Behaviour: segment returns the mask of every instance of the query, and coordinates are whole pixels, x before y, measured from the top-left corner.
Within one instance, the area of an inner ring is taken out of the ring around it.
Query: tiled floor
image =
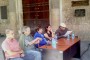
[[[88,51],[87,49],[89,44],[90,42],[90,41],[82,41],[81,44],[81,54],[82,56],[81,59],[71,59],[74,60],[90,60],[90,45]],[[84,51],[85,51],[87,52],[83,55],[82,55]],[[87,50],[87,51],[86,51],[86,50]]]
[[[89,45],[90,41],[81,41],[81,55],[88,47],[88,43]],[[74,58],[71,60],[90,60],[90,47],[89,49],[82,57],[82,59],[78,59]],[[3,60],[3,58],[1,50],[0,51],[0,60]],[[0,38],[0,47],[1,45],[2,41],[6,38]]]

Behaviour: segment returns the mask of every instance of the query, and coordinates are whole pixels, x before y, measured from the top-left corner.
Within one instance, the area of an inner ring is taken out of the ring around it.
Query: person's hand
[[[42,38],[37,37],[35,40],[35,41],[40,40],[41,42]]]
[[[52,32],[53,32],[52,28],[51,31]]]
[[[19,53],[23,53],[25,51],[21,50],[20,49]]]
[[[40,40],[38,40],[34,43],[36,44],[40,43]]]
[[[49,40],[52,40],[52,37],[50,37]]]
[[[69,34],[72,35],[72,32]]]
[[[22,52],[20,55],[20,57],[24,57],[25,56]]]
[[[49,41],[47,41],[47,45],[51,45],[51,42]]]
[[[39,37],[35,39],[35,44],[38,44],[42,39],[43,38],[39,38]]]

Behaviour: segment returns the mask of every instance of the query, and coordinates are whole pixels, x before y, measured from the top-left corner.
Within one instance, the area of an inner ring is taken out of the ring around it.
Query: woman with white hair
[[[38,37],[35,39],[30,35],[31,31],[30,32],[30,27],[26,26],[24,26],[22,30],[22,33],[19,40],[21,48],[25,51],[23,52],[28,55],[31,60],[41,60],[41,54],[38,50],[37,52],[34,46],[34,44],[38,44],[41,39],[42,38],[38,38]]]

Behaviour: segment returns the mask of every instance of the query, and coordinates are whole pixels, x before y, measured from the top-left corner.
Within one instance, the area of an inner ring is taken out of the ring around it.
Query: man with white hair
[[[56,33],[58,40],[60,37],[64,37],[64,36],[68,30],[68,28],[66,28],[66,24],[65,23],[61,23],[58,29],[56,30],[55,35]]]

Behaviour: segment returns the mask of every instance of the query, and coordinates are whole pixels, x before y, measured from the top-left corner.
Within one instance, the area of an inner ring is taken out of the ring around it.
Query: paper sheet
[[[67,36],[73,32],[71,31],[67,31],[65,35],[62,35],[66,37]]]

